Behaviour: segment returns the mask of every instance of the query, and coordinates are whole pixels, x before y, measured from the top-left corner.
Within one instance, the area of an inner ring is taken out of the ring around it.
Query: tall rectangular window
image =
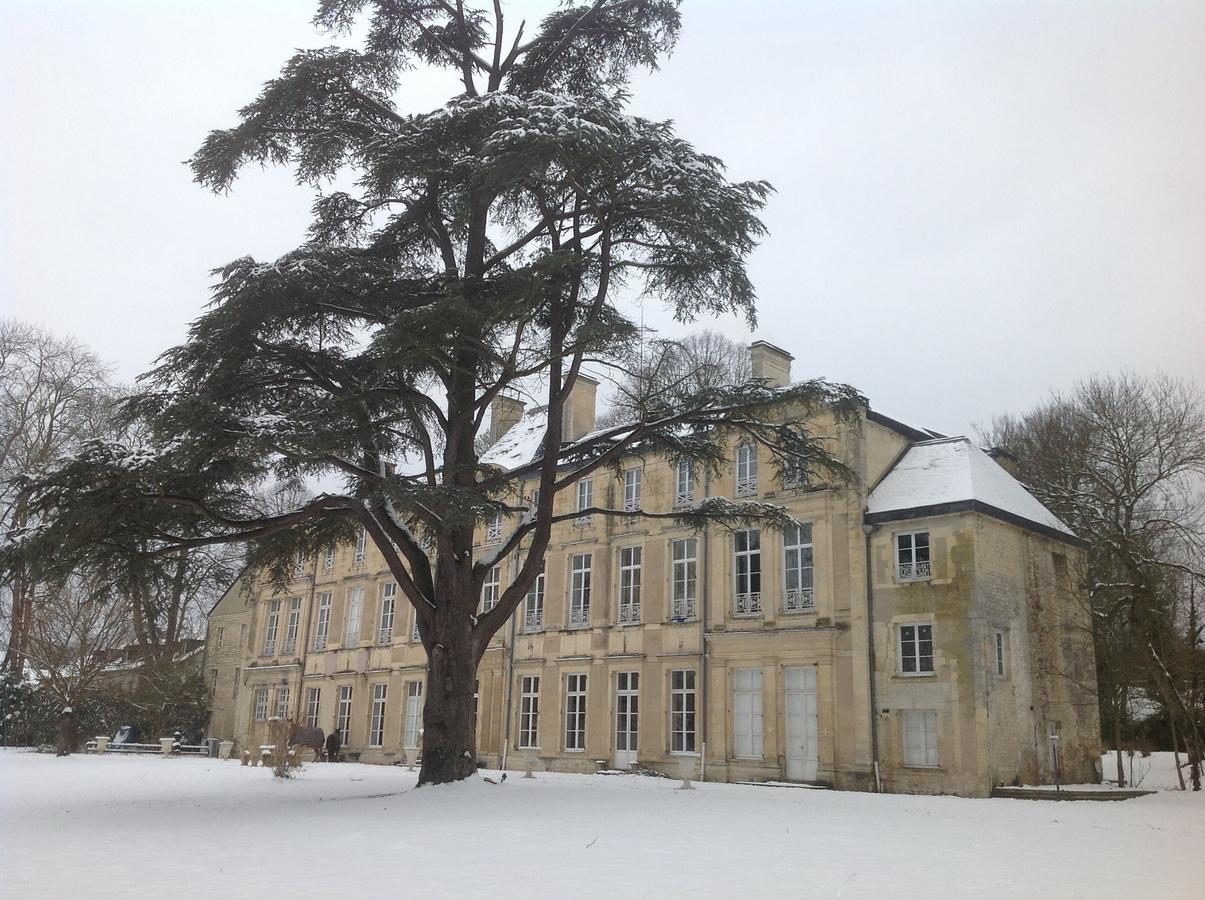
[[[387,683],[378,683],[373,685],[369,735],[369,747],[382,747],[385,723],[387,688]]]
[[[931,577],[930,548],[929,533],[926,531],[898,534],[896,538],[898,580],[905,581],[927,579]]]
[[[382,596],[377,640],[378,644],[389,644],[392,640],[396,606],[397,583],[389,582],[382,586]]]
[[[620,548],[619,624],[635,624],[641,621],[642,548],[638,546]]]
[[[585,749],[586,710],[586,673],[574,673],[566,676],[565,737],[565,749],[571,751],[580,751]]]
[[[590,606],[592,586],[592,553],[584,553],[571,556],[569,627],[587,627],[590,622]]]
[[[341,685],[338,690],[338,699],[336,717],[336,729],[338,733],[341,746],[346,746],[349,742],[353,689],[351,685]]]
[[[483,613],[492,610],[498,603],[500,596],[501,566],[492,566],[488,572],[482,588],[481,609]]]
[[[366,559],[367,533],[365,528],[361,528],[357,536],[354,553],[353,561],[355,565],[361,566],[365,563]]]
[[[323,558],[322,569],[324,573],[328,574],[332,572],[334,568],[336,559],[336,548],[332,546],[325,550]]]
[[[642,473],[641,469],[629,469],[624,471],[624,510],[630,512],[638,511],[641,507]]]
[[[734,614],[738,616],[746,616],[761,615],[761,554],[759,529],[747,529],[734,532],[734,545],[736,584]]]
[[[523,631],[527,633],[534,633],[544,631],[544,602],[545,580],[544,565],[542,561],[540,571],[526,595],[524,605]]]
[[[501,542],[502,536],[502,531],[503,515],[501,510],[496,510],[491,515],[487,522],[485,536],[485,544],[496,544]]]
[[[810,612],[815,611],[813,546],[811,523],[800,523],[784,529],[784,589],[783,611],[787,613]]]
[[[318,608],[316,620],[314,642],[314,650],[320,651],[325,649],[328,641],[333,596],[331,592],[323,592],[318,595]]]
[[[692,670],[672,670],[670,674],[671,709],[670,732],[670,751],[677,753],[696,753],[696,672]]]
[[[756,445],[749,441],[738,446],[737,451],[736,496],[741,497],[754,496],[758,491],[758,462]]]
[[[278,599],[269,602],[269,610],[265,630],[265,636],[262,656],[270,656],[275,654],[281,603]]]
[[[521,683],[519,738],[518,745],[520,749],[535,749],[539,748],[538,732],[540,676],[522,676]]]
[[[734,753],[736,757],[754,758],[763,757],[762,670],[754,668],[733,669]]]
[[[224,641],[224,627],[218,627],[217,631],[216,640],[216,646],[218,650],[222,649]]]
[[[254,721],[259,722],[265,721],[268,717],[268,699],[269,689],[265,687],[256,689],[253,696],[253,717]]]
[[[216,696],[216,692],[218,680],[218,670],[216,669],[211,670],[210,689],[210,697]]]
[[[676,478],[675,501],[675,507],[685,507],[691,505],[694,501],[694,471],[693,462],[688,459],[679,459],[676,464],[675,473]]]
[[[1005,638],[1003,630],[995,630],[993,636],[993,647],[995,670],[997,676],[1002,677],[1006,675]]]
[[[299,625],[301,606],[301,597],[290,598],[285,640],[283,653],[293,653],[296,649],[299,630]]]
[[[695,538],[676,540],[672,542],[672,575],[671,620],[684,621],[695,617],[697,608],[698,542]]]
[[[411,681],[406,684],[406,698],[403,745],[407,749],[418,749],[422,728],[423,694],[423,683],[419,681]]]
[[[578,524],[584,525],[590,522],[590,514],[584,512],[593,506],[593,499],[592,480],[588,478],[584,478],[577,482],[576,502],[577,504],[576,508],[579,513],[577,520]]]
[[[320,687],[311,687],[307,689],[306,706],[306,724],[310,727],[318,727],[319,723],[320,697]]]
[[[276,688],[276,706],[274,715],[278,718],[286,719],[290,717],[290,707],[291,689],[286,686]]]
[[[919,767],[937,767],[938,761],[936,710],[925,710],[909,709],[902,711],[904,744],[904,765]]]
[[[345,626],[345,635],[344,646],[355,646],[360,642],[361,620],[364,592],[363,586],[355,586],[349,590],[347,600],[347,608]]]
[[[899,645],[898,650],[901,674],[930,674],[934,672],[932,624],[910,624],[898,626]]]
[[[411,642],[419,642],[421,639],[418,611],[416,609],[413,614],[410,637]]]
[[[304,551],[298,551],[295,557],[294,564],[294,577],[302,577],[305,573],[307,562],[307,557]]]

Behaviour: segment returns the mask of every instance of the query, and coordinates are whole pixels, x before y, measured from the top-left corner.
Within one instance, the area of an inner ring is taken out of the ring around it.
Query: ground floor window
[[[279,687],[276,691],[276,703],[275,716],[284,719],[289,718],[290,698],[291,692],[289,687]]]
[[[902,710],[904,746],[904,766],[933,767],[938,766],[937,723],[935,710],[913,710]]]
[[[696,672],[692,670],[673,670],[670,674],[671,707],[670,726],[671,737],[670,746],[671,752],[686,753],[696,752]]]
[[[535,749],[539,747],[538,734],[539,700],[540,676],[523,676],[521,680],[519,735],[518,747],[522,749]]]
[[[406,693],[404,740],[403,746],[407,749],[418,749],[421,732],[423,699],[422,695],[423,685],[420,681],[407,682]]]
[[[383,746],[387,684],[383,683],[373,685],[369,735],[369,747],[379,747]]]
[[[316,687],[310,687],[307,692],[307,709],[306,724],[310,727],[318,727],[319,722],[320,688]]]
[[[586,706],[586,673],[575,673],[566,676],[565,750],[585,750]]]
[[[253,717],[254,721],[259,722],[265,721],[268,716],[268,688],[259,688],[255,690],[253,701]]]
[[[336,722],[336,730],[339,736],[340,746],[348,745],[352,706],[352,686],[344,685],[339,688]]]
[[[762,670],[755,668],[733,669],[734,757],[761,758],[763,754]]]

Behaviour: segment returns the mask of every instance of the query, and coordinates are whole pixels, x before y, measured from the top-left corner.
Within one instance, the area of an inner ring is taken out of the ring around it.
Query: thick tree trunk
[[[427,641],[429,658],[427,688],[423,714],[422,758],[418,785],[435,784],[459,781],[476,773],[475,722],[475,686],[480,655],[469,622],[458,623],[445,621],[451,616],[440,616],[432,626],[436,633]]]

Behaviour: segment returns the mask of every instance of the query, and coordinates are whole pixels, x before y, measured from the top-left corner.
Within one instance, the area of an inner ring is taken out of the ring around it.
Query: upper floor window
[[[672,575],[671,618],[676,621],[691,619],[696,616],[698,546],[697,539],[691,538],[672,541]]]
[[[273,599],[269,604],[269,611],[266,623],[263,651],[263,656],[270,656],[275,653],[281,602]]]
[[[283,653],[293,653],[296,648],[300,621],[301,597],[295,597],[290,600],[285,639]]]
[[[787,613],[802,612],[811,612],[815,610],[812,529],[811,523],[800,523],[784,529],[784,590],[783,611]]]
[[[355,586],[348,591],[347,606],[345,621],[345,646],[354,646],[360,642],[361,622],[364,591],[364,586]]]
[[[929,532],[924,531],[897,534],[896,538],[896,550],[898,579],[902,581],[929,579],[931,575]]]
[[[294,564],[294,575],[297,577],[304,575],[306,569],[307,557],[304,551],[298,551],[295,557]]]
[[[501,542],[502,536],[502,527],[503,515],[501,510],[497,510],[491,516],[487,524],[486,530],[485,541],[488,544],[496,544]]]
[[[736,583],[734,614],[740,616],[760,615],[761,611],[761,554],[759,529],[745,529],[734,533],[734,548]]]
[[[541,568],[525,597],[523,627],[524,633],[533,633],[543,631],[544,627],[544,602],[545,580],[544,565],[541,561]]]
[[[996,675],[1003,678],[1007,674],[1005,641],[1005,633],[1001,630],[995,630],[993,634],[993,645],[992,645],[994,668]]]
[[[378,644],[389,644],[392,640],[396,606],[397,584],[393,582],[382,585],[382,598],[378,634]]]
[[[221,650],[224,642],[224,627],[218,627],[216,637],[216,648]]]
[[[640,469],[629,469],[624,472],[624,498],[623,509],[628,512],[634,512],[639,510],[641,505],[642,473]]]
[[[590,617],[590,604],[592,588],[592,553],[584,553],[571,556],[569,627],[584,627],[589,625]]]
[[[354,563],[357,565],[363,565],[366,559],[367,534],[366,529],[361,528],[357,538],[354,554]]]
[[[497,605],[500,595],[501,566],[492,566],[489,571],[483,584],[481,605],[483,613],[491,610]]]
[[[314,642],[314,647],[316,651],[324,650],[328,642],[330,621],[332,605],[332,593],[323,591],[318,598],[318,608]]]
[[[755,444],[748,442],[737,446],[736,497],[754,496],[758,491],[758,470],[757,449]]]
[[[333,571],[335,565],[336,555],[336,549],[332,546],[325,551],[323,559],[322,569],[324,573],[329,573]]]
[[[898,626],[899,645],[898,650],[900,674],[908,675],[934,673],[933,635],[933,624],[908,624]]]
[[[693,461],[686,459],[679,459],[676,465],[676,472],[675,507],[681,507],[690,506],[694,501],[695,485]]]
[[[619,618],[619,624],[635,624],[640,622],[642,567],[642,548],[638,546],[621,548],[620,553]]]
[[[577,524],[588,524],[590,520],[590,514],[584,511],[590,509],[593,505],[593,490],[592,479],[587,478],[581,480],[577,483],[576,508],[579,513]]]

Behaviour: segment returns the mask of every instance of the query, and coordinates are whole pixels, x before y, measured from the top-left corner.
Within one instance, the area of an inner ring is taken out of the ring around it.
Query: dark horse
[[[288,745],[308,747],[314,751],[316,762],[321,760],[325,741],[325,735],[322,729],[316,726],[303,726],[291,721],[288,737]]]

